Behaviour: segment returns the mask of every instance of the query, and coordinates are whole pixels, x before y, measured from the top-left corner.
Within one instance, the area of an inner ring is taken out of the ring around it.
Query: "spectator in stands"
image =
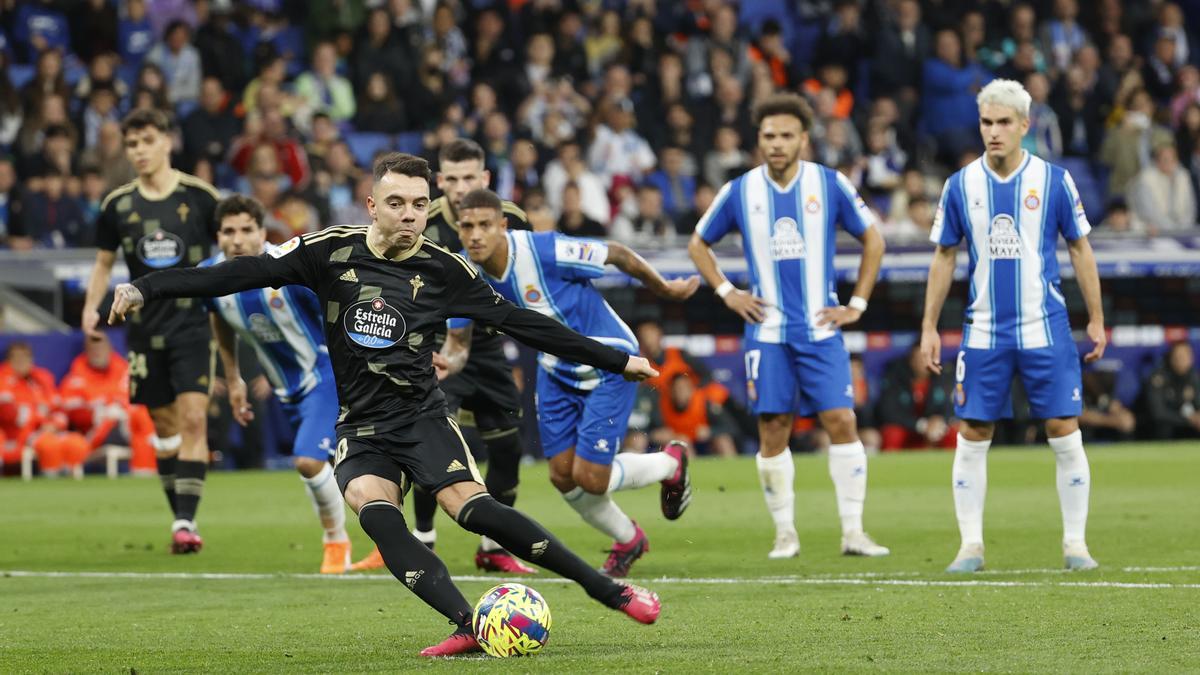
[[[95,86],[107,86],[115,92],[118,102],[124,101],[128,98],[130,91],[127,83],[117,76],[117,70],[118,58],[115,53],[107,52],[95,56],[88,64],[88,72],[81,77],[75,85],[73,91],[73,99],[78,100],[86,100]]]
[[[674,224],[664,212],[662,192],[656,186],[647,184],[637,188],[636,199],[633,204],[635,211],[631,214],[622,213],[614,219],[611,231],[611,238],[624,242],[635,247],[647,247],[668,248],[673,245],[676,239],[676,230]]]
[[[929,28],[921,22],[921,6],[919,0],[900,0],[885,19],[883,27],[875,35],[875,52],[871,70],[873,90],[876,94],[894,97],[904,101],[909,106],[915,106],[924,63],[931,51],[931,39]]]
[[[124,4],[124,14],[118,22],[118,52],[124,65],[135,73],[156,43],[156,34],[147,15],[145,0],[127,0]]]
[[[9,148],[15,140],[21,128],[24,114],[24,108],[20,94],[13,85],[8,73],[8,67],[10,59],[4,52],[0,50],[0,147]]]
[[[17,249],[29,249],[33,244],[25,236],[25,230],[22,217],[22,193],[18,185],[16,171],[13,161],[10,157],[0,156],[0,247],[9,247]]]
[[[704,159],[704,178],[711,185],[720,186],[749,169],[750,165],[750,156],[742,147],[741,139],[736,128],[724,126],[717,129],[712,148],[706,155]]]
[[[607,229],[600,223],[586,216],[582,208],[581,192],[579,186],[573,182],[568,182],[562,189],[562,212],[557,224],[557,229],[564,234],[577,237],[605,238],[608,234]]]
[[[55,49],[51,49],[38,53],[34,77],[22,89],[21,95],[26,115],[39,111],[45,99],[54,96],[60,97],[64,102],[70,99],[70,90],[66,83],[65,78],[62,53]]]
[[[1154,122],[1155,106],[1151,96],[1143,89],[1136,89],[1128,94],[1124,112],[1118,127],[1108,130],[1100,150],[1100,161],[1110,168],[1108,191],[1109,196],[1125,193],[1130,183],[1144,166],[1150,163],[1153,148],[1173,140],[1170,132]]]
[[[349,204],[331,210],[331,224],[362,224],[369,223],[371,219],[365,205],[367,197],[371,194],[374,185],[374,181],[371,172],[363,172],[358,178],[355,185],[354,198]]]
[[[84,151],[81,156],[81,163],[99,166],[107,191],[134,180],[135,172],[124,151],[124,139],[118,122],[104,122],[98,131],[98,140],[95,146]]]
[[[100,167],[89,164],[81,164],[79,184],[79,193],[76,199],[85,221],[93,229],[99,215],[102,202],[108,191]]]
[[[1142,169],[1131,183],[1127,199],[1131,206],[1133,230],[1155,236],[1161,233],[1184,232],[1194,230],[1197,223],[1197,205],[1190,173],[1180,165],[1173,139],[1167,139],[1155,145],[1153,152],[1153,162]]]
[[[588,37],[584,39],[584,47],[587,57],[589,73],[593,76],[602,72],[605,68],[616,60],[624,48],[624,44],[621,34],[621,15],[615,11],[609,10],[601,14],[594,30],[589,31]]]
[[[356,114],[354,118],[354,127],[356,131],[395,134],[407,129],[409,125],[405,109],[396,95],[386,74],[381,71],[375,71],[369,75],[363,95],[358,102]]]
[[[415,70],[412,64],[414,57],[407,49],[393,30],[390,16],[386,8],[378,7],[371,10],[359,37],[356,41],[355,48],[352,58],[352,69],[355,79],[356,90],[361,92],[369,89],[369,77],[375,73],[382,73],[388,80],[393,91],[406,91],[415,78]]]
[[[147,55],[146,60],[160,67],[165,79],[167,99],[174,107],[183,104],[193,104],[199,99],[202,78],[201,61],[198,50],[191,44],[191,29],[188,24],[182,21],[175,21],[167,26],[162,42],[158,43]]]
[[[1176,47],[1174,34],[1169,32],[1159,33],[1154,43],[1153,49],[1142,68],[1142,77],[1146,88],[1157,104],[1161,106],[1168,104],[1175,91],[1175,55]]]
[[[70,176],[74,174],[77,158],[75,137],[71,128],[63,124],[51,124],[43,131],[40,152],[33,156],[26,158],[24,169],[27,175],[32,177],[51,170],[57,171],[64,176]]]
[[[877,417],[882,435],[882,449],[886,451],[908,449],[931,448],[953,449],[956,442],[956,430],[948,424],[952,411],[948,383],[932,375],[923,367],[919,345],[914,345],[906,356],[898,358],[890,363],[885,374],[878,405]]]
[[[639,183],[643,175],[654,168],[656,158],[648,143],[633,127],[634,119],[632,101],[626,99],[600,112],[604,121],[596,130],[593,142],[588,152],[588,164],[592,171],[602,178],[611,191],[619,183]]]
[[[342,212],[351,207],[356,198],[355,192],[362,173],[355,164],[348,146],[344,141],[338,140],[331,144],[325,158],[322,168],[315,173],[314,188],[314,195],[319,203],[317,207],[318,211],[327,215]],[[351,224],[345,220],[328,224]]]
[[[35,247],[56,249],[86,247],[94,244],[94,231],[91,223],[87,221],[78,201],[66,193],[66,182],[70,174],[53,167],[47,167],[41,181],[42,190],[31,191],[24,201],[25,234],[34,240]]]
[[[1111,369],[1102,370],[1096,368],[1084,372],[1082,378],[1083,400],[1083,409],[1079,421],[1085,442],[1096,440],[1125,441],[1133,439],[1136,426],[1136,417],[1114,394],[1115,384],[1115,371]]]
[[[134,108],[145,107],[142,97],[149,93],[150,98],[149,106],[169,113],[173,111],[168,96],[167,81],[161,69],[156,64],[146,60],[142,65],[138,73],[134,96]]]
[[[716,89],[709,105],[699,108],[696,114],[699,121],[697,125],[697,137],[704,139],[714,138],[716,128],[723,126],[730,126],[737,130],[741,139],[749,143],[757,137],[757,131],[751,123],[749,108],[746,101],[743,85],[735,78],[731,76],[716,77]]]
[[[698,389],[694,380],[686,374],[678,373],[669,382],[668,397],[653,411],[650,438],[651,443],[661,446],[673,440],[685,440],[696,453],[728,458],[738,455],[737,427],[723,410],[720,404],[710,399],[706,390]]]
[[[568,182],[574,183],[580,191],[581,209],[586,217],[607,226],[611,216],[611,209],[603,182],[600,177],[590,171],[583,159],[581,145],[571,138],[558,145],[556,158],[547,164],[542,180],[548,204],[555,214],[561,215],[563,208],[562,192]]]
[[[302,101],[285,91],[284,84],[287,72],[287,60],[267,43],[260,43],[255,51],[255,58],[258,65],[257,74],[244,89],[242,100],[242,108],[247,113],[258,111],[260,104],[260,90],[265,88],[272,92],[268,96],[268,100],[277,105],[284,116],[290,117],[299,107]]]
[[[1034,72],[1025,77],[1025,86],[1032,99],[1029,114],[1030,129],[1022,139],[1022,146],[1029,152],[1045,160],[1054,162],[1059,160],[1063,150],[1060,124],[1055,112],[1048,103],[1051,83],[1044,74]]]
[[[922,112],[920,123],[921,130],[935,141],[939,158],[948,161],[978,146],[978,113],[975,95],[993,77],[977,63],[964,63],[959,38],[953,30],[941,30],[936,35],[935,56],[925,62],[923,71]]]
[[[1200,69],[1191,64],[1181,67],[1178,73],[1178,90],[1170,102],[1171,127],[1178,129],[1182,122],[1185,111],[1191,106],[1200,104]],[[1191,147],[1190,143],[1177,145],[1184,150]]]
[[[1028,55],[1029,63],[1036,72],[1046,72],[1048,64],[1037,37],[1037,26],[1035,9],[1030,5],[1023,2],[1012,7],[1009,13],[1008,31],[998,31],[993,44],[980,50],[978,55],[982,65],[996,73],[1003,67],[1017,58],[1018,51],[1027,45],[1031,50]]]
[[[110,83],[96,83],[90,90],[87,100],[87,104],[80,114],[78,127],[82,132],[83,148],[92,148],[98,143],[100,127],[106,122],[114,121],[119,122],[120,118],[117,95]]]
[[[695,192],[695,177],[684,174],[684,165],[686,154],[683,148],[676,146],[667,146],[660,155],[659,168],[646,178],[646,183],[658,188],[663,197],[663,209],[671,219],[680,217],[690,208]]]
[[[283,241],[299,235],[321,230],[322,226],[317,210],[301,195],[295,192],[287,192],[282,195],[275,210],[274,215],[277,223],[281,224],[284,228],[281,235]]]
[[[413,89],[411,99],[424,102],[422,109],[425,114],[421,116],[413,116],[424,120],[426,129],[432,120],[437,120],[455,99],[456,95],[443,70],[444,55],[440,49],[428,48],[421,53],[421,64],[417,73],[417,83]]]
[[[306,111],[308,116],[318,110],[326,112],[334,122],[348,121],[354,117],[356,110],[355,92],[349,80],[337,73],[337,53],[333,42],[321,41],[314,47],[312,57],[312,68],[298,77],[295,83],[295,93],[300,101],[301,108]]]
[[[33,0],[18,4],[11,29],[14,42],[23,52],[26,62],[33,61],[39,54],[48,50],[65,50],[69,48],[70,32],[67,17],[56,7],[57,3],[52,0]]]
[[[240,122],[232,113],[232,101],[222,84],[221,80],[215,77],[206,77],[202,84],[199,106],[184,118],[181,125],[184,146],[185,166],[191,167],[201,158],[215,164],[223,161],[227,149],[240,131]]]
[[[699,96],[710,96],[714,89],[709,68],[712,51],[720,50],[732,58],[731,74],[740,81],[747,82],[750,75],[749,44],[739,33],[736,6],[726,3],[720,3],[713,12],[707,35],[691,37],[686,43],[685,60],[688,90]],[[662,69],[662,60],[660,60],[660,80]]]
[[[278,158],[280,169],[290,179],[292,188],[301,189],[306,187],[311,176],[310,166],[303,148],[289,133],[286,119],[280,110],[276,109],[263,110],[260,124],[254,123],[248,117],[243,135],[236,139],[230,149],[230,162],[234,169],[243,175],[247,174],[250,157],[259,146],[265,144],[273,148]]]
[[[98,55],[116,51],[118,46],[118,22],[117,3],[106,0],[87,0],[76,3],[70,17],[71,41],[70,45],[71,51],[83,61],[90,62]]]
[[[0,464],[19,464],[24,448],[31,448],[36,452],[40,469],[43,474],[53,476],[82,464],[90,451],[86,440],[81,434],[65,432],[66,419],[59,409],[60,402],[53,376],[45,369],[35,365],[32,349],[28,343],[18,341],[9,344],[4,364],[0,370]]]
[[[84,338],[84,351],[73,360],[67,373],[59,384],[63,411],[66,415],[69,429],[84,435],[90,452],[109,442],[127,442],[131,450],[130,469],[136,473],[153,473],[156,467],[155,452],[152,443],[154,428],[146,406],[130,404],[128,386],[128,365],[125,359],[115,353],[105,332]]]
[[[1179,341],[1171,344],[1161,365],[1154,371],[1143,385],[1143,394],[1146,416],[1143,420],[1148,430],[1147,436],[1162,440],[1200,437],[1200,375],[1195,368],[1194,352],[1191,344],[1185,341]]]
[[[1049,57],[1051,68],[1056,72],[1061,72],[1068,67],[1075,52],[1091,41],[1088,33],[1078,22],[1078,0],[1054,0],[1053,7],[1054,18],[1043,23],[1041,30],[1041,37],[1044,53]]]
[[[834,4],[833,12],[816,46],[814,58],[815,63],[824,64],[823,68],[837,64],[844,78],[844,86],[847,91],[855,87],[859,65],[868,55],[867,40],[862,23],[860,4],[854,0],[838,0]],[[821,78],[826,81],[828,75]]]
[[[902,184],[904,170],[908,160],[907,154],[900,148],[893,129],[882,119],[873,119],[868,122],[867,141],[863,187],[864,194],[873,205],[878,205],[881,200],[886,202],[886,198]]]
[[[822,164],[838,168],[850,167],[855,171],[860,170],[865,162],[861,140],[858,135],[852,123],[845,119],[834,118],[827,120],[824,126],[824,140],[816,144],[816,160]],[[860,181],[853,179],[854,184],[858,185]]]
[[[758,38],[750,49],[749,54],[751,62],[763,63],[769,68],[772,80],[778,89],[787,89],[801,80],[797,66],[793,64],[791,54],[784,41],[782,27],[776,19],[770,18],[763,22]]]
[[[197,22],[194,43],[199,53],[204,74],[209,77],[217,77],[227,91],[240,91],[245,84],[245,50],[240,39],[236,36],[236,27],[231,20],[232,3],[198,0],[196,4]]]
[[[708,183],[701,180],[697,184],[691,208],[675,221],[676,233],[682,237],[688,237],[695,231],[695,227],[699,220],[708,210],[715,198],[718,189]]]
[[[1117,95],[1122,83],[1131,72],[1137,72],[1137,58],[1134,51],[1132,40],[1127,34],[1117,34],[1110,39],[1106,52],[1105,62],[1098,71],[1096,85],[1098,98],[1110,106],[1117,103]]]
[[[1072,65],[1065,73],[1052,97],[1051,104],[1058,119],[1063,156],[1090,158],[1099,151],[1104,133],[1101,120],[1102,107],[1095,83],[1096,78],[1089,79],[1085,71],[1077,65]]]

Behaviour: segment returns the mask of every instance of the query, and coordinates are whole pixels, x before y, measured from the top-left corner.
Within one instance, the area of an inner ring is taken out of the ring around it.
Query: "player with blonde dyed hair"
[[[962,540],[960,550],[947,572],[975,572],[985,565],[982,530],[986,480],[986,456],[993,434],[995,420],[1012,416],[1010,388],[1013,377],[1019,374],[1027,392],[1033,417],[1046,420],[1046,432],[1056,460],[1056,473],[1063,523],[1063,551],[1066,568],[1076,570],[1097,568],[1085,541],[1091,475],[1077,421],[1082,409],[1080,357],[1073,339],[1060,280],[1056,247],[1059,234],[1065,239],[1089,315],[1086,331],[1095,346],[1083,359],[1090,363],[1102,357],[1106,343],[1098,270],[1086,236],[1091,228],[1070,173],[1021,149],[1021,139],[1029,130],[1030,96],[1019,82],[995,79],[978,94],[980,132],[987,152],[946,180],[930,237],[937,246],[929,271],[920,349],[928,369],[940,374],[942,346],[937,324],[955,270],[958,243],[968,240],[970,289],[963,325],[962,344],[956,360],[955,413],[962,420],[952,472],[955,506]]]

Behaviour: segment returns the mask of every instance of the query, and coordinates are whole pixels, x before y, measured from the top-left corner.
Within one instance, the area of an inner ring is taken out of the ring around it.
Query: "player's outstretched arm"
[[[1107,340],[1104,327],[1104,321],[1099,274],[1093,251],[1086,235],[1068,242],[1068,249],[1077,280],[1086,305],[1089,317],[1086,332],[1094,344],[1093,350],[1083,357],[1087,363],[1093,362],[1101,358],[1105,352]]]
[[[659,375],[644,358],[632,356],[582,335],[558,322],[535,311],[523,308],[515,308],[496,326],[510,336],[527,345],[569,361],[586,364],[614,373],[621,373],[627,380],[640,381]]]
[[[658,296],[671,300],[680,301],[685,300],[695,293],[699,286],[700,278],[694,275],[683,279],[667,280],[634,250],[621,243],[612,240],[606,242],[608,253],[605,263],[613,265],[633,278],[637,279]]]
[[[761,323],[766,317],[766,309],[769,305],[765,301],[750,293],[735,288],[722,272],[710,245],[697,233],[692,235],[688,245],[689,256],[704,279],[722,299],[727,307],[736,313],[747,323]]]
[[[249,403],[246,384],[241,374],[238,353],[238,336],[229,325],[215,311],[210,314],[210,326],[218,347],[218,351],[222,364],[233,419],[241,426],[246,426],[255,416]]]
[[[100,319],[98,308],[107,292],[116,255],[114,251],[101,249],[97,251],[95,264],[90,275],[86,291],[84,307],[82,312],[81,325],[83,331],[90,336],[95,335]]]
[[[952,281],[957,255],[956,248],[939,245],[935,250],[928,275],[924,311],[922,322],[920,349],[925,366],[930,371],[939,375],[942,371],[941,356],[941,344],[938,328],[939,318]]]

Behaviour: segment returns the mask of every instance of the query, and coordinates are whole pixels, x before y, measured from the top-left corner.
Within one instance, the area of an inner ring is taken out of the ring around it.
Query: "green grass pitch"
[[[463,659],[428,661],[415,653],[445,636],[451,627],[385,573],[319,579],[320,534],[298,477],[288,472],[211,473],[199,517],[206,548],[198,556],[172,557],[166,553],[168,517],[156,479],[0,482],[0,672],[342,672],[432,670],[463,672],[658,672],[931,671],[1178,672],[1200,670],[1200,446],[1143,444],[1091,449],[1093,480],[1089,543],[1102,568],[1089,573],[1061,573],[1060,528],[1052,454],[1046,449],[992,451],[985,531],[988,571],[966,578],[943,574],[958,545],[949,480],[951,454],[925,453],[873,458],[866,518],[869,531],[894,554],[876,561],[840,557],[833,494],[823,457],[797,457],[797,524],[804,549],[795,561],[767,561],[772,535],[751,459],[695,462],[693,506],[679,522],[665,522],[658,511],[658,488],[618,494],[618,502],[646,528],[652,551],[634,567],[634,577],[660,593],[665,609],[657,626],[641,626],[588,600],[581,590],[543,573],[530,581],[548,600],[554,616],[550,642],[541,654],[523,660]],[[519,505],[597,565],[608,542],[584,525],[550,488],[544,464],[524,468]],[[470,566],[476,539],[439,514],[439,551],[471,601],[491,586]],[[356,558],[369,550],[366,538],[350,518]]]

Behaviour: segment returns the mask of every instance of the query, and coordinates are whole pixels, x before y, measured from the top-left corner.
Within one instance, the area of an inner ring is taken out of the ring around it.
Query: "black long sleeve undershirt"
[[[526,345],[554,355],[568,361],[590,365],[614,373],[622,373],[631,356],[580,334],[557,321],[530,309],[516,307],[495,327]]]

